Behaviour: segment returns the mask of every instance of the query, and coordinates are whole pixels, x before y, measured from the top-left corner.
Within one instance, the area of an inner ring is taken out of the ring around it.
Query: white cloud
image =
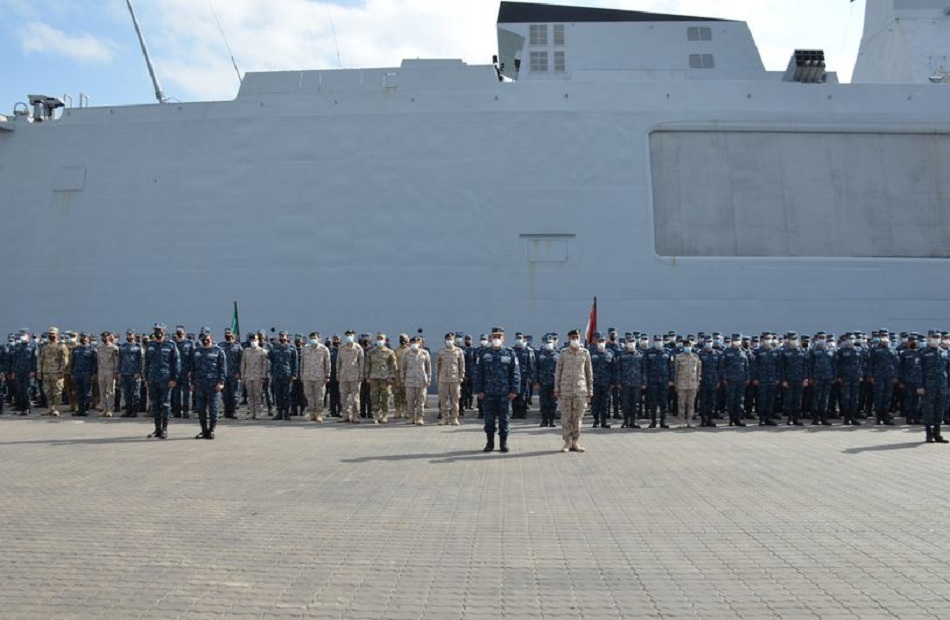
[[[20,29],[18,34],[21,42],[21,47],[24,53],[33,53],[52,54],[66,57],[80,62],[103,63],[110,63],[115,56],[116,45],[110,41],[97,38],[87,33],[72,35],[52,27],[44,23],[35,21],[24,24]]]

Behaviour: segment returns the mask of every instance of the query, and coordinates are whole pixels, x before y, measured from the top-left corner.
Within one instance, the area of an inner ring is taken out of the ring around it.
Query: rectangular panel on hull
[[[703,257],[829,257],[950,258],[950,134],[716,131],[657,131],[650,138],[656,252],[662,256]]]

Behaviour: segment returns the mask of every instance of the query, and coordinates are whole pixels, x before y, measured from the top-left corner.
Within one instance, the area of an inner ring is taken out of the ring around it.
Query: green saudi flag
[[[233,303],[233,313],[231,323],[231,330],[234,335],[235,341],[240,342],[241,340],[237,302],[235,300]]]

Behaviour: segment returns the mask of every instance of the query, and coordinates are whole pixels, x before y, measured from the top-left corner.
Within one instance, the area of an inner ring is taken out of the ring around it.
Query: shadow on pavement
[[[488,454],[484,453],[480,449],[441,453],[405,454],[370,456],[347,459],[341,459],[341,463],[348,463],[352,464],[379,461],[429,460],[430,463],[450,463],[459,461],[528,458],[536,457],[545,455],[560,454],[559,448],[550,450],[526,452],[510,452],[506,454],[496,451]]]
[[[910,442],[898,443],[864,447],[856,447],[843,450],[843,453],[850,454],[857,454],[865,452],[884,451],[896,450],[903,449],[916,448],[926,444],[921,441]]]

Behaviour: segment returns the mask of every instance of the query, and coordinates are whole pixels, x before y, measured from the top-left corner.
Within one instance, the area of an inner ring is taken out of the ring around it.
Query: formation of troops
[[[195,335],[178,326],[172,336],[160,322],[147,335],[128,329],[121,345],[117,334],[62,332],[54,326],[38,336],[23,328],[0,347],[0,414],[6,405],[24,417],[37,408],[54,417],[67,407],[70,414],[133,417],[150,412],[155,425],[151,438],[166,439],[169,418],[197,414],[200,430],[195,439],[214,439],[220,408],[225,418],[236,418],[239,405],[246,405],[247,417],[286,420],[299,415],[321,424],[327,415],[342,423],[389,423],[391,418],[423,426],[429,388],[437,388],[440,424],[457,425],[466,411],[477,410],[486,434],[485,452],[509,450],[510,417],[524,419],[537,396],[542,427],[553,427],[559,417],[565,451],[584,452],[579,443],[582,418],[590,412],[594,428],[609,429],[616,420],[622,428],[670,428],[668,415],[675,413],[682,426],[716,427],[718,419],[742,428],[750,418],[760,425],[831,425],[834,418],[846,425],[862,425],[865,420],[891,426],[899,416],[909,425],[923,424],[927,443],[946,443],[940,427],[950,422],[950,334],[933,329],[927,333],[853,332],[837,336],[822,332],[812,335],[764,333],[754,337],[716,333],[691,335],[595,332],[587,343],[578,330],[571,330],[563,343],[556,333],[545,334],[535,349],[531,337],[517,332],[509,346],[500,327],[478,337],[449,332],[434,354],[421,335],[400,334],[394,343],[386,335],[350,332],[324,339],[319,335],[250,333],[244,340],[227,328],[217,343],[209,327]]]

